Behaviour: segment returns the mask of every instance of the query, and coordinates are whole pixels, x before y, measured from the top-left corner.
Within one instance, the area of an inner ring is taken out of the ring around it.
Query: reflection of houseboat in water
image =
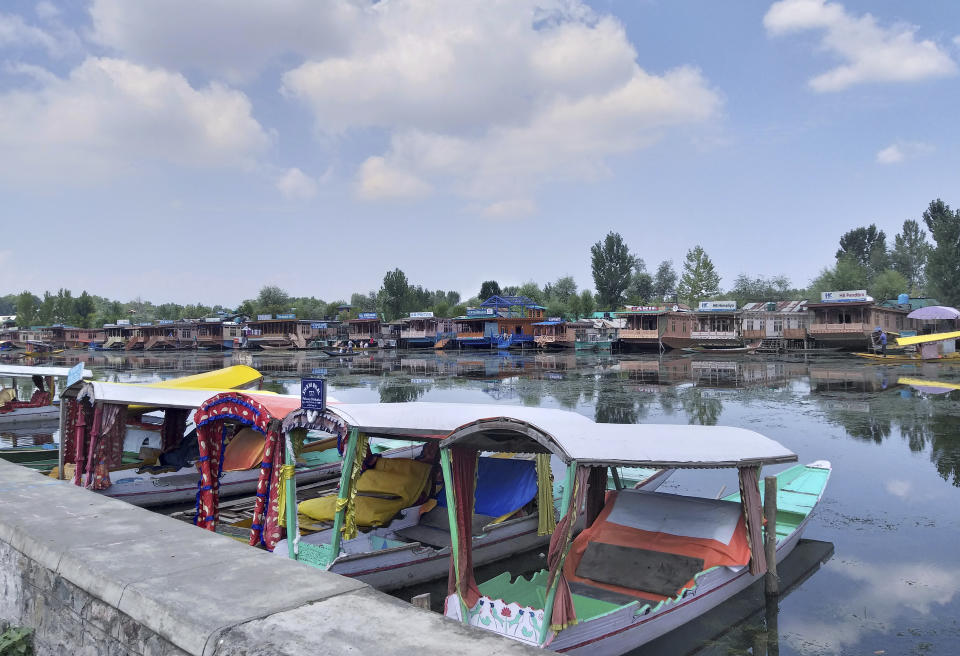
[[[811,393],[863,393],[880,392],[896,385],[896,376],[891,376],[883,369],[864,367],[830,367],[819,365],[810,365],[809,370],[809,376]]]

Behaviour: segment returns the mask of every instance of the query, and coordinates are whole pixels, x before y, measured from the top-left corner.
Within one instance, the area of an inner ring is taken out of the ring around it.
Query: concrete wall
[[[533,651],[519,643],[461,625],[378,592],[360,582],[282,559],[196,527],[43,476],[0,459],[0,621],[35,628],[34,646],[37,654],[178,656],[205,655],[396,654],[529,654]]]

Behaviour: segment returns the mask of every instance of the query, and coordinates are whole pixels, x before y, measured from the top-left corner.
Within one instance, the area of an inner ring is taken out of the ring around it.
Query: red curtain
[[[550,542],[548,553],[548,562],[549,572],[547,590],[550,590],[552,583],[557,580],[555,599],[550,624],[551,630],[558,631],[573,625],[577,622],[571,591],[562,571],[562,562],[570,547],[578,515],[585,500],[589,467],[578,467],[574,479],[574,488],[567,512],[557,525]]]
[[[73,440],[73,462],[75,465],[73,480],[74,485],[81,486],[81,476],[85,467],[86,459],[86,441],[87,433],[86,426],[88,422],[93,420],[89,417],[91,409],[88,404],[77,401],[77,411],[75,421],[73,428],[74,435]]]
[[[451,558],[448,579],[448,595],[457,592],[459,582],[459,593],[467,608],[472,608],[479,601],[480,593],[475,580],[472,561],[472,530],[478,453],[474,450],[462,447],[452,447],[451,452],[451,465],[455,503],[456,526],[458,530],[457,563]]]
[[[200,470],[200,478],[197,495],[197,514],[195,520],[196,525],[211,531],[215,531],[217,512],[221,454],[223,447],[222,431],[226,429],[218,421],[198,427],[198,443],[199,457],[197,463]]]
[[[750,547],[751,555],[749,570],[752,575],[757,575],[766,572],[767,567],[763,542],[762,522],[763,524],[762,503],[759,491],[759,467],[744,467],[739,469],[739,478],[741,499],[745,518],[748,543]]]
[[[277,501],[279,493],[281,466],[283,462],[283,441],[280,433],[272,430],[266,436],[265,447],[258,481],[255,504],[249,541],[250,545],[262,544],[271,552],[281,537],[281,532],[277,519]]]
[[[127,406],[112,404],[99,404],[95,412],[94,429],[91,433],[91,458],[87,464],[87,481],[86,486],[96,490],[101,490],[109,488],[111,484],[109,472],[111,467],[119,467],[122,463],[123,445],[126,429]],[[99,427],[97,418],[99,413]]]

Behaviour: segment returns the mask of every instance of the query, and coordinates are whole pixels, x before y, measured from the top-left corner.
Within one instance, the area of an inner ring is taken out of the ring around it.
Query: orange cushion
[[[250,428],[244,428],[236,434],[227,446],[224,455],[223,472],[248,470],[257,466],[261,463],[265,448],[265,435]]]

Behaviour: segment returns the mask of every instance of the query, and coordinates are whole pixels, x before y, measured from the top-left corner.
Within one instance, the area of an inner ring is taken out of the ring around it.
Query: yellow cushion
[[[431,470],[431,465],[415,460],[403,458],[379,458],[374,467],[363,472],[357,482],[358,493],[397,496],[408,501],[408,505],[414,503],[423,491],[429,474]]]
[[[16,389],[12,388],[6,388],[4,389],[0,389],[0,405],[4,405],[9,402],[17,398],[17,393]]]
[[[387,499],[376,497],[358,496],[356,498],[356,525],[366,527],[374,527],[383,525],[392,519],[397,513],[408,505],[401,498]],[[315,520],[322,521],[333,521],[335,513],[337,496],[330,495],[304,501],[298,505],[299,512]]]

